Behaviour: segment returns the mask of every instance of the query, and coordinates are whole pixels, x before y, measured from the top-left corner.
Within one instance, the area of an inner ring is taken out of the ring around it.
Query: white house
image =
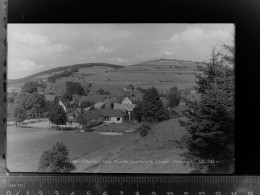
[[[127,97],[122,101],[122,104],[128,105],[126,104],[132,104],[132,101]]]
[[[122,104],[114,103],[114,109],[120,110],[127,113],[128,114],[129,122],[131,119],[131,115],[136,105],[134,104]]]
[[[124,122],[127,118],[127,114],[120,110],[108,109],[101,109],[100,111],[103,117],[103,122],[108,123],[115,123],[119,124]]]
[[[125,86],[124,91],[133,91],[133,87],[134,86],[130,85],[126,87]]]

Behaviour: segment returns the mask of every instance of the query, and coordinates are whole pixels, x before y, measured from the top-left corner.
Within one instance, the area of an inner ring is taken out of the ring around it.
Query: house
[[[81,126],[81,125],[79,122],[78,124],[77,117],[81,115],[81,112],[77,109],[75,109],[75,110],[67,114],[67,118],[68,120],[67,125],[70,125],[71,126],[80,128]]]
[[[127,104],[132,104],[132,102],[127,96],[122,102],[122,104],[129,105]]]
[[[116,124],[122,123],[127,120],[127,114],[121,111],[122,110],[108,109],[101,109],[100,111],[102,115],[103,119],[103,122],[108,123],[118,123]]]
[[[131,119],[132,114],[134,109],[136,106],[136,104],[122,104],[114,103],[114,109],[116,110],[120,110],[126,113],[127,113],[128,117],[129,122]]]
[[[64,111],[68,113],[73,111],[74,110],[72,106],[69,102],[65,102],[65,101],[61,99],[59,100],[59,104],[63,109]]]
[[[100,111],[101,110],[93,110],[85,112],[82,115],[85,120],[84,124],[82,126],[83,128],[87,128],[95,126],[102,123],[103,121],[103,117]]]
[[[196,90],[194,89],[192,90],[190,90],[191,95],[192,94],[195,94],[196,92]]]
[[[100,111],[98,110],[94,110],[83,112],[79,112],[81,111],[77,109],[72,112],[68,114],[67,113],[68,119],[68,125],[75,126],[73,127],[83,128],[83,129],[95,126],[103,122],[103,117]]]
[[[46,94],[44,95],[46,100],[47,101],[48,101],[52,103],[54,103],[55,99],[56,97],[57,99],[57,96],[52,94]]]
[[[104,109],[105,107],[105,102],[99,102],[95,104],[94,103],[94,108],[99,109]]]
[[[130,85],[126,87],[125,86],[124,91],[133,91],[133,85]]]
[[[93,102],[95,103],[102,102],[106,99],[106,95],[91,95],[87,96],[81,96],[79,100],[79,103],[81,103],[85,101],[85,102],[89,101],[87,102]]]

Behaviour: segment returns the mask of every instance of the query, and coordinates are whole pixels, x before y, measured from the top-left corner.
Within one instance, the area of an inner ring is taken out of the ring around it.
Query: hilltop
[[[137,64],[126,66],[102,63],[95,63],[79,64],[51,69],[19,79],[13,80],[8,80],[8,91],[16,90],[17,91],[27,82],[31,80],[46,81],[48,77],[65,70],[68,70],[72,68],[77,68],[78,72],[68,77],[59,78],[55,83],[46,82],[47,86],[55,92],[59,91],[60,94],[64,89],[66,81],[80,82],[83,86],[87,86],[90,82],[92,86],[90,89],[93,93],[98,89],[102,89],[109,90],[114,95],[120,94],[125,86],[131,84],[137,87],[147,88],[153,86],[161,90],[167,90],[176,85],[180,89],[192,88],[194,86],[196,79],[195,75],[197,72],[197,65],[203,65],[203,62],[196,62],[181,60],[157,59],[139,63]]]
[[[39,77],[46,75],[51,75],[58,72],[68,70],[72,68],[78,68],[78,69],[82,68],[98,66],[107,67],[116,69],[124,67],[125,66],[112,64],[104,63],[86,63],[84,64],[78,64],[66,66],[59,67],[47,70],[34,74],[31,75],[23,78],[17,79],[10,79],[8,80],[8,84],[11,85],[17,83],[23,82],[27,82],[36,78]]]

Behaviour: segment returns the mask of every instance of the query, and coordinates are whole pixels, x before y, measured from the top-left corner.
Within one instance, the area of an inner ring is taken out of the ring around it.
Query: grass
[[[7,129],[7,166],[10,171],[17,172],[30,172],[37,171],[39,160],[43,152],[52,148],[53,145],[57,142],[63,142],[67,146],[70,151],[70,157],[72,160],[86,155],[103,147],[112,143],[117,146],[117,141],[127,140],[131,138],[128,134],[120,136],[112,136],[100,135],[94,132],[83,133],[73,132],[50,131],[46,131],[42,128],[15,128],[15,126],[8,126]]]
[[[65,83],[66,81],[83,82],[89,82],[96,85],[96,87],[104,88],[105,87],[113,89],[118,88],[122,88],[127,85],[132,84],[136,86],[140,86],[146,88],[154,86],[155,87],[162,90],[169,90],[172,86],[176,86],[181,89],[190,88],[195,84],[196,79],[194,74],[190,74],[196,71],[196,63],[194,62],[182,61],[182,63],[176,60],[174,61],[153,61],[125,67],[117,69],[113,67],[99,67],[95,66],[86,68],[87,67],[80,67],[78,73],[85,74],[95,74],[92,76],[83,76],[82,80],[77,77],[68,77],[57,80],[57,82],[53,87],[53,92],[58,92],[59,94],[64,92],[64,88],[59,88],[59,86],[63,86],[59,83]],[[21,79],[21,82],[15,82],[13,81],[8,83],[13,83],[12,85],[8,84],[8,88],[21,87],[25,82],[31,80],[28,78],[34,78],[30,75],[27,79]],[[167,83],[163,83],[159,81],[170,81]],[[114,90],[115,91],[114,95],[118,94],[118,91]],[[47,71],[46,74],[50,74],[51,71]],[[42,77],[45,75],[39,74],[38,77],[41,76]],[[181,75],[177,74],[181,72]]]
[[[124,145],[116,150],[110,151],[103,155],[103,160],[107,160],[113,163],[101,163],[93,165],[87,168],[86,171],[94,172],[115,173],[182,173],[188,173],[193,170],[187,164],[182,163],[183,157],[180,155],[186,150],[179,147],[179,145],[175,142],[181,140],[187,133],[184,128],[180,127],[178,119],[170,119],[170,120],[159,123],[157,125],[153,126],[152,133],[143,138],[140,137],[125,145]]]
[[[130,123],[124,122],[126,123],[120,124],[108,124],[100,127],[96,129],[95,130],[95,131],[102,132],[124,132],[128,130],[135,130],[139,125],[140,124]]]
[[[17,172],[30,172],[37,171],[38,162],[43,151],[51,149],[56,142],[62,142],[67,146],[70,151],[70,157],[77,168],[75,172],[90,172],[113,173],[189,173],[192,169],[186,165],[181,163],[176,163],[173,161],[180,161],[184,159],[181,155],[186,150],[179,147],[179,143],[187,133],[184,128],[179,126],[178,119],[172,119],[160,123],[153,126],[152,133],[143,138],[134,133],[123,133],[123,135],[117,136],[100,135],[95,131],[122,131],[135,128],[140,124],[124,124],[120,125],[112,124],[97,129],[93,132],[83,133],[74,132],[46,131],[42,128],[22,128],[8,127],[7,132],[7,150],[8,154],[7,159],[7,166],[10,171]],[[89,163],[88,160],[96,161],[99,163]],[[123,163],[117,163],[123,160],[126,161]]]

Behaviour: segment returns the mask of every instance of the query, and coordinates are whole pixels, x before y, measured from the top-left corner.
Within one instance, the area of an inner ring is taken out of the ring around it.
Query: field
[[[152,61],[124,67],[119,68],[109,67],[98,65],[89,67],[79,66],[79,72],[69,77],[58,79],[55,84],[48,83],[49,87],[52,87],[54,92],[57,92],[58,88],[59,93],[63,93],[64,84],[67,81],[81,82],[83,84],[91,83],[93,86],[92,92],[100,88],[107,89],[105,88],[112,89],[114,94],[118,94],[121,89],[121,92],[126,85],[132,84],[136,87],[148,88],[153,86],[161,90],[167,90],[174,86],[176,86],[180,89],[192,88],[194,85],[196,80],[195,73],[197,73],[196,67],[199,63],[186,61],[180,61],[176,60],[174,61]],[[8,84],[8,91],[15,90],[22,87],[25,82],[17,82],[13,81]],[[31,78],[31,80],[37,80],[45,78],[50,75],[55,73],[49,71],[48,73],[39,75],[35,77]]]
[[[37,171],[37,167],[39,162],[40,157],[43,151],[51,149],[53,145],[57,142],[63,142],[67,146],[70,151],[70,157],[72,160],[79,159],[94,151],[98,150],[102,148],[108,149],[107,147],[113,148],[118,146],[116,142],[126,142],[132,139],[136,135],[132,135],[126,134],[127,135],[117,136],[101,135],[94,132],[83,133],[75,132],[64,132],[52,130],[46,131],[42,128],[23,128],[11,126],[7,130],[7,151],[8,155],[7,160],[7,165],[9,170],[15,172],[30,172]],[[102,156],[102,152],[100,155]]]
[[[181,140],[184,135],[186,135],[186,131],[178,125],[178,119],[171,119],[171,120],[160,123],[153,128],[153,132],[145,138],[141,138],[137,133],[127,133],[123,132],[122,135],[102,135],[98,132],[110,130],[120,131],[120,128],[127,130],[137,127],[135,125],[127,127],[123,126],[115,128],[113,125],[108,128],[103,127],[92,132],[81,133],[74,131],[62,131],[49,130],[45,131],[44,128],[16,128],[13,126],[8,126],[7,133],[7,166],[10,171],[17,172],[32,172],[37,171],[38,162],[43,151],[48,150],[57,142],[62,142],[67,146],[70,151],[70,156],[77,168],[75,172],[102,172],[107,173],[115,172],[124,173],[129,172],[133,173],[137,172],[142,173],[188,173],[192,169],[180,162],[182,159],[181,155],[185,150],[178,147],[176,141]],[[138,163],[133,166],[131,162],[137,160],[150,161],[153,163]],[[119,163],[123,160],[130,163]],[[164,161],[171,162],[165,164]]]
[[[152,133],[143,138],[140,137],[129,144],[121,147],[117,150],[109,152],[103,155],[103,161],[88,168],[84,170],[88,172],[90,171],[92,172],[125,173],[125,172],[132,173],[190,173],[193,169],[184,163],[182,155],[186,150],[178,145],[187,134],[186,130],[180,126],[178,120],[180,120],[176,118],[163,122],[162,122],[153,127]],[[185,120],[185,117],[180,119]]]

